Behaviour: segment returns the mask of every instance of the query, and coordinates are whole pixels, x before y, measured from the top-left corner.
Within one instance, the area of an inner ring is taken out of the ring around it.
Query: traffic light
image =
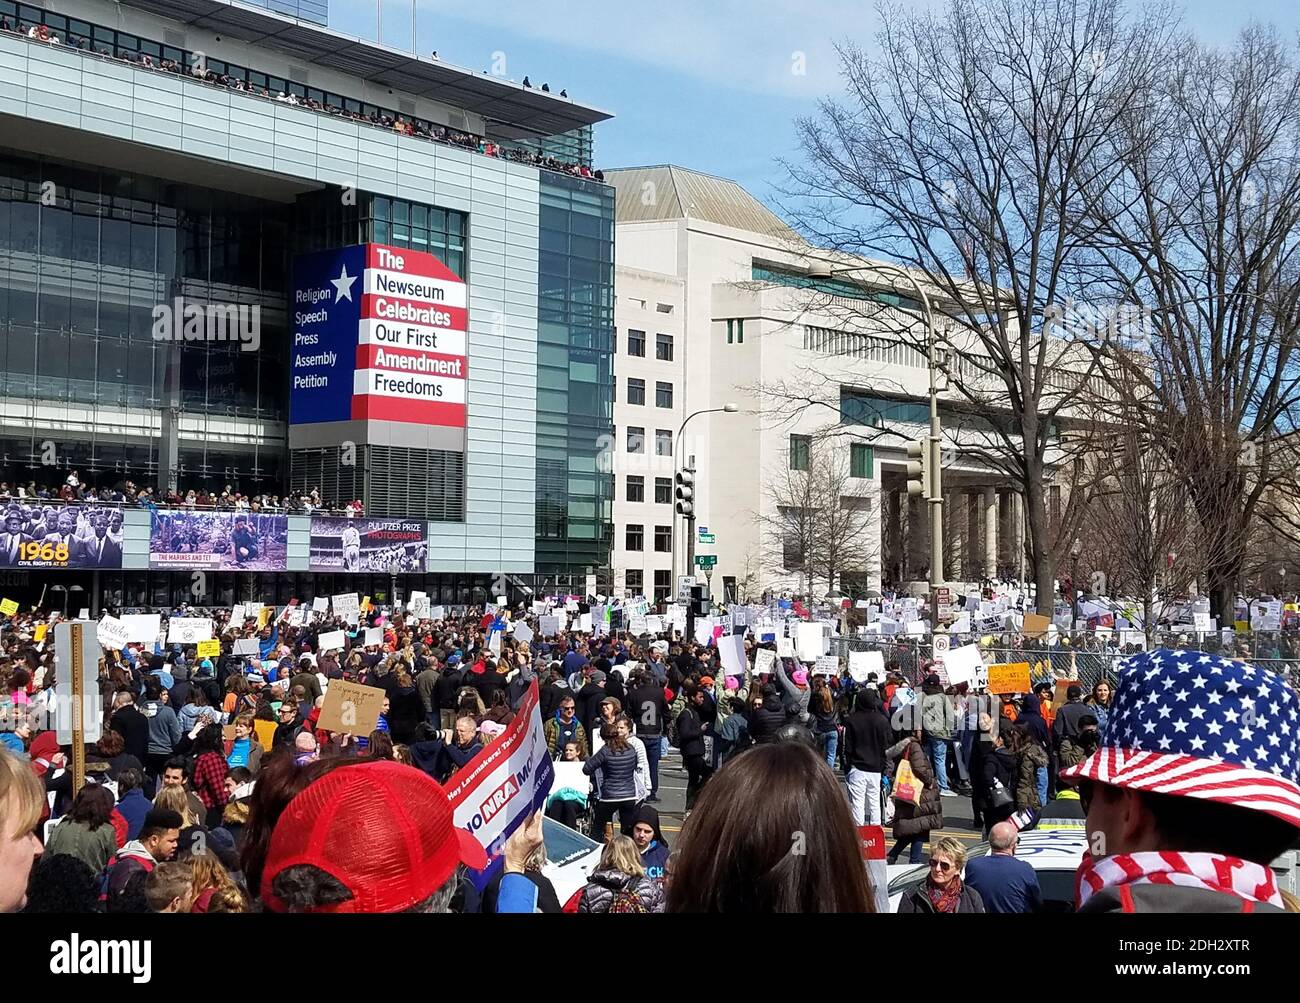
[[[909,459],[907,465],[907,492],[909,496],[929,497],[929,440],[921,440],[908,443],[906,447],[907,455]]]
[[[676,483],[675,496],[677,500],[675,507],[677,514],[693,519],[695,514],[694,497],[694,468],[685,468],[677,472],[675,479]]]
[[[709,612],[709,590],[707,584],[696,584],[691,586],[691,597],[690,604],[692,613],[697,616],[707,616]]]

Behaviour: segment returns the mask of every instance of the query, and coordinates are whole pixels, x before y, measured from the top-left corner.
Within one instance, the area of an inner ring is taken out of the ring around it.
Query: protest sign
[[[759,649],[755,656],[754,673],[759,675],[772,673],[777,654],[769,649]]]
[[[746,663],[743,635],[724,635],[717,642],[725,675],[739,677],[743,676]]]
[[[513,633],[516,640],[522,643],[527,644],[533,640],[534,634],[532,630],[526,623],[520,621],[515,623]]]
[[[1053,710],[1057,710],[1066,703],[1069,687],[1073,685],[1079,685],[1077,680],[1073,679],[1055,679],[1054,695],[1050,705]]]
[[[312,608],[313,612],[324,613],[328,611],[329,605],[329,600],[325,597],[316,597],[313,599]]]
[[[123,649],[131,640],[129,626],[118,619],[107,615],[97,625],[96,636],[100,645],[107,649]]]
[[[242,625],[246,617],[245,605],[241,604],[237,604],[232,607],[231,615],[229,623],[235,625]]]
[[[878,825],[864,825],[857,827],[861,853],[870,877],[875,900],[875,912],[887,915],[890,911],[886,837],[883,827]]]
[[[380,627],[366,628],[364,639],[364,646],[368,647],[383,644],[383,629]]]
[[[592,614],[588,612],[580,614],[579,619],[579,624],[578,628],[580,632],[587,633],[591,632],[592,626]]]
[[[15,601],[7,598],[0,601],[0,615],[12,616],[18,612],[19,604]]]
[[[963,683],[972,684],[977,669],[983,666],[982,658],[978,644],[969,644],[959,647],[950,649],[943,661],[950,685],[959,685]]]
[[[646,631],[651,634],[658,634],[663,632],[665,628],[665,618],[662,616],[653,615],[645,617],[646,625]]]
[[[777,656],[783,658],[793,658],[795,655],[795,648],[793,639],[789,637],[777,637],[776,641],[777,645]]]
[[[35,642],[39,644],[45,640],[49,625],[47,624],[38,624],[35,628],[33,637]]]
[[[821,623],[797,623],[795,627],[794,645],[799,660],[805,662],[813,662],[826,652],[826,648]]]
[[[878,679],[883,679],[885,674],[884,667],[883,653],[879,651],[853,651],[849,653],[848,667],[850,675],[857,683],[865,683],[872,672],[876,673]]]
[[[376,728],[386,694],[383,689],[366,686],[344,680],[331,680],[321,711],[318,728],[322,730],[367,736]]]
[[[1036,613],[1029,613],[1024,616],[1023,633],[1025,637],[1040,637],[1045,634],[1052,622],[1050,618]]]
[[[256,734],[265,751],[269,751],[273,746],[275,733],[279,723],[274,721],[255,720],[253,723]]]
[[[1026,693],[1030,691],[1030,667],[1028,662],[992,664],[988,666],[988,691],[995,694]]]
[[[839,673],[839,660],[837,656],[831,655],[820,655],[815,659],[814,666],[812,671],[814,675],[822,675],[837,676]]]
[[[234,647],[234,654],[238,656],[257,656],[260,652],[260,644],[257,638],[243,638],[235,640]]]
[[[321,634],[318,639],[318,651],[322,654],[334,650],[339,650],[343,649],[346,643],[346,636],[344,631],[340,630],[330,632]]]
[[[300,605],[286,608],[283,618],[285,624],[292,627],[300,627],[304,623],[306,615],[306,608]]]
[[[437,621],[445,619],[446,614],[444,605],[438,605],[431,608],[428,613],[428,618]]]
[[[539,631],[543,638],[550,637],[559,633],[561,629],[560,621],[561,617],[554,615],[544,615],[539,618]]]
[[[357,592],[336,595],[331,597],[331,608],[336,614],[346,618],[359,615],[359,598]]]
[[[200,659],[207,658],[215,658],[220,656],[221,652],[221,641],[214,639],[200,642],[197,646],[197,655]]]
[[[56,736],[59,745],[70,745],[79,726],[83,742],[97,742],[102,735],[103,713],[98,682],[98,666],[102,653],[93,622],[81,622],[79,651],[74,651],[72,621],[55,624],[55,699],[53,703]],[[78,709],[74,699],[73,667],[78,654],[80,659],[80,682],[82,698]],[[80,721],[75,719],[80,709]]]
[[[630,617],[628,630],[632,634],[638,637],[648,632],[648,617],[639,615],[634,615]]]
[[[212,638],[212,620],[208,618],[188,618],[179,617],[170,619],[168,629],[167,643],[193,644]]]
[[[502,868],[501,852],[509,836],[535,812],[542,809],[555,781],[555,770],[549,754],[540,713],[538,684],[534,679],[526,693],[518,711],[503,733],[456,773],[448,783],[448,799],[452,808],[454,826],[470,831],[488,854],[489,864],[483,871],[469,871],[471,881],[480,889],[484,888]]]
[[[695,639],[697,643],[702,645],[708,644],[714,635],[714,623],[712,617],[697,617],[695,624]]]

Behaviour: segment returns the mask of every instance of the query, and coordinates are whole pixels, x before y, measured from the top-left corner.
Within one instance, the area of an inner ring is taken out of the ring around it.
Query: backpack
[[[625,887],[614,892],[608,913],[636,914],[646,914],[650,911],[635,890],[631,890]]]
[[[147,859],[133,856],[123,857],[115,853],[99,876],[99,897],[100,907],[112,911],[110,898],[121,898],[134,880],[145,878],[154,870],[155,862],[151,857]],[[131,862],[137,865],[136,873],[128,877],[120,889],[111,894],[110,881],[113,870],[118,864]]]

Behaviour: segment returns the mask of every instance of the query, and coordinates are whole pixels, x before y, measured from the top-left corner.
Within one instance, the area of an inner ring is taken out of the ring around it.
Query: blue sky
[[[832,43],[846,37],[869,43],[880,24],[872,0],[658,0],[654,4],[558,0],[418,0],[418,51],[425,55],[436,48],[441,59],[479,71],[504,63],[506,77],[567,89],[574,98],[614,112],[615,119],[596,128],[596,164],[601,167],[670,163],[735,179],[766,201],[783,175],[775,157],[795,155],[793,119],[814,112],[817,98],[840,90]],[[1186,21],[1205,39],[1225,43],[1251,19],[1274,23],[1293,37],[1300,29],[1300,9],[1282,0],[1184,0]],[[377,27],[376,0],[331,0],[331,27],[374,39]],[[411,48],[411,0],[383,0],[383,42]],[[934,7],[940,0],[910,0]]]

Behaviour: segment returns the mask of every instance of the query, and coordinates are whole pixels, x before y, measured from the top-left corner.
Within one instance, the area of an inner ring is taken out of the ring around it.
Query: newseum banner
[[[40,569],[120,569],[122,565],[122,542],[123,512],[120,506],[92,505],[62,505],[14,502],[5,506],[0,516],[0,567]]]
[[[154,569],[193,569],[219,571],[286,571],[288,516],[245,512],[205,512],[183,511],[163,513],[155,511],[152,516],[150,544],[150,567]]]
[[[423,573],[426,569],[427,546],[426,525],[422,520],[398,519],[312,517],[310,526],[309,567],[310,571],[356,573],[367,572],[388,573],[395,564],[401,573]]]
[[[296,261],[291,371],[290,423],[296,425],[355,420],[374,420],[454,428],[466,426],[468,300],[466,284],[433,254],[379,244],[367,244],[305,256]]]

